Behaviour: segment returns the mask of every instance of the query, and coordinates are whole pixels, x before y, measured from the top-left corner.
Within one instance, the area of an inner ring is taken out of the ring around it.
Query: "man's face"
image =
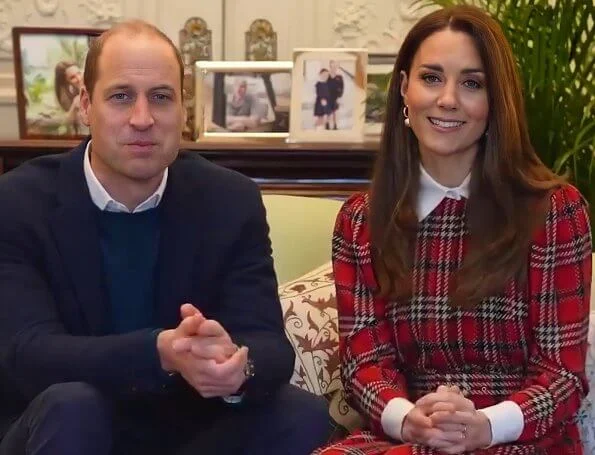
[[[240,97],[244,97],[246,93],[247,89],[246,83],[243,82],[239,84],[238,89],[238,94]]]
[[[178,63],[173,51],[166,42],[156,37],[144,34],[132,36],[122,33],[111,36],[105,44],[99,59],[97,77],[92,99],[85,88],[81,94],[82,119],[89,125],[92,137],[91,162],[95,173],[104,186],[126,188],[132,185],[152,185],[161,179],[165,168],[171,164],[178,154],[185,117],[182,99]]]
[[[333,75],[333,76],[337,73],[338,65],[336,61],[330,61],[329,63],[329,67],[331,75]]]

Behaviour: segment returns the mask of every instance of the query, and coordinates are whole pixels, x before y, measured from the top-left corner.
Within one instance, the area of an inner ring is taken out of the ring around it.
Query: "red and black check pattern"
[[[516,443],[488,449],[482,453],[538,453],[559,454],[582,453],[577,429],[572,420],[588,387],[584,372],[587,338],[591,276],[591,236],[585,203],[575,187],[567,186],[553,193],[545,225],[533,240],[528,258],[529,272],[527,285],[520,287],[511,280],[502,294],[484,299],[474,310],[450,307],[448,300],[451,279],[460,266],[468,244],[468,233],[465,221],[466,199],[456,200],[446,198],[419,224],[413,277],[414,291],[408,304],[399,305],[375,295],[376,283],[371,260],[367,194],[355,195],[346,202],[338,215],[333,241],[333,262],[337,291],[343,383],[350,400],[369,420],[373,434],[357,434],[322,453],[383,454],[404,448],[388,444],[380,424],[381,412],[392,398],[403,397],[413,401],[444,384],[457,384],[479,409],[510,399],[519,405],[524,415],[525,429]],[[412,453],[433,453],[430,449],[412,446]]]

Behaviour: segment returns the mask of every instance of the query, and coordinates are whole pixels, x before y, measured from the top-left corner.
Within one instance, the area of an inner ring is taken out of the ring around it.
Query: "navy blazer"
[[[91,200],[84,176],[83,160],[86,141],[69,153],[34,159],[0,177],[0,404],[0,416],[5,422],[21,412],[29,401],[52,384],[73,381],[87,382],[116,395],[161,391],[165,380],[157,354],[154,327],[119,335],[107,335],[108,307],[102,284],[102,265],[98,232],[98,211]],[[180,322],[179,307],[186,302],[194,304],[208,317],[220,321],[237,344],[247,345],[255,366],[255,377],[248,382],[246,393],[261,396],[287,382],[293,370],[294,352],[284,334],[264,207],[257,184],[233,171],[214,165],[194,152],[182,152],[170,167],[167,186],[160,207],[162,212],[156,293],[156,310],[160,328],[174,328]]]

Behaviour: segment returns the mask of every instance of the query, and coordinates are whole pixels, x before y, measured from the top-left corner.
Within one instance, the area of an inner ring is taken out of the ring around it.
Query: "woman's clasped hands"
[[[475,409],[474,403],[463,395],[457,386],[440,385],[436,391],[428,394],[419,399],[403,421],[401,434],[404,442],[418,444],[437,449],[448,454],[457,454],[489,446],[492,438],[490,423],[485,414]]]

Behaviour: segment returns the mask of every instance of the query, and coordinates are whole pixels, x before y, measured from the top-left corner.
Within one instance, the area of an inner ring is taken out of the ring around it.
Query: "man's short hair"
[[[161,39],[169,45],[173,52],[179,65],[180,75],[180,85],[181,93],[183,90],[184,66],[181,54],[169,37],[155,26],[144,21],[140,20],[132,20],[120,23],[105,31],[98,37],[91,41],[88,52],[86,57],[84,73],[84,83],[91,99],[92,98],[94,87],[99,76],[99,60],[103,49],[107,41],[113,36],[120,34],[129,35],[133,37],[141,35],[152,36]]]

